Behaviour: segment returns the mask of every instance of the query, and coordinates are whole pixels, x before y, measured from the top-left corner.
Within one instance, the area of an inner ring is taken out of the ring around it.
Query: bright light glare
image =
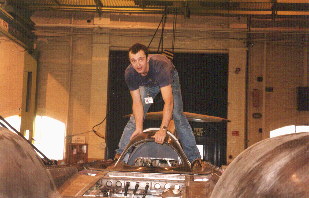
[[[303,132],[309,132],[309,126],[296,126],[296,133]]]
[[[64,153],[65,128],[65,124],[59,121],[49,117],[45,116],[36,116],[35,123],[34,145],[45,155],[50,159],[55,160],[62,160],[64,157],[63,153]]]
[[[273,130],[274,131],[270,131],[270,138],[288,134],[303,132],[309,132],[309,126],[300,126],[291,125],[283,127]]]
[[[13,115],[15,116],[11,116],[4,119],[19,132],[20,132],[21,121],[21,117],[17,115]]]
[[[24,138],[25,137],[28,141],[30,137],[30,131],[29,130],[25,130]]]
[[[204,145],[197,145],[197,147],[202,158],[203,158],[204,154]]]

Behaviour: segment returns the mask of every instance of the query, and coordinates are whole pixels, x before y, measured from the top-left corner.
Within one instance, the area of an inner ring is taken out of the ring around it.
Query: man
[[[163,144],[166,134],[168,125],[173,116],[178,137],[180,141],[184,151],[190,162],[197,160],[201,157],[197,148],[195,138],[193,134],[192,129],[183,113],[183,105],[178,74],[173,64],[167,57],[158,54],[148,55],[148,51],[147,47],[138,43],[132,46],[129,50],[129,59],[131,64],[125,69],[125,80],[130,92],[133,102],[132,106],[133,114],[125,127],[119,143],[119,149],[115,150],[118,155],[121,153],[132,138],[143,132],[143,124],[144,118],[156,95],[160,92],[164,101],[163,114],[160,130],[155,133],[154,138],[156,143]]]

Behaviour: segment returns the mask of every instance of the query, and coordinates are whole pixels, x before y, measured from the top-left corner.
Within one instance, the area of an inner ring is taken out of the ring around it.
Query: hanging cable
[[[163,14],[160,22],[151,40],[148,46],[148,48],[149,48],[153,40],[154,39],[157,32],[161,24],[164,19],[165,14]]]
[[[171,50],[165,49],[164,51],[164,33],[165,27],[167,20],[167,8],[165,8],[165,11],[157,28],[148,46],[148,48],[149,48],[157,33],[162,23],[162,25],[161,34],[158,47],[157,49],[157,53],[159,53],[161,47],[161,53],[171,60],[173,60],[175,45],[176,35],[176,31],[177,13],[177,9],[174,10],[173,28],[172,42],[172,46]]]
[[[96,131],[95,128],[95,127],[99,126],[106,120],[108,113],[103,120],[99,123],[93,126],[92,129],[92,130],[95,134],[96,135],[101,138],[104,139],[106,138],[97,133],[98,128]]]
[[[88,133],[92,132],[99,137],[103,139],[105,139],[105,137],[104,137],[99,134],[98,134],[97,130],[98,132],[99,128],[95,130],[95,127],[99,126],[100,128],[100,125],[106,120],[107,114],[104,119],[99,123],[93,126],[91,130],[79,133],[66,136],[66,138],[75,136]]]
[[[176,33],[176,29],[177,15],[177,10],[175,9],[174,17],[173,24],[173,32],[172,47],[172,52],[174,55],[174,49],[175,43],[176,35],[175,31]]]
[[[165,11],[163,22],[162,23],[162,27],[160,39],[157,52],[158,54],[159,52],[160,46],[161,48],[161,52],[163,52],[163,46],[164,34],[164,30],[166,22],[167,16],[166,12]]]

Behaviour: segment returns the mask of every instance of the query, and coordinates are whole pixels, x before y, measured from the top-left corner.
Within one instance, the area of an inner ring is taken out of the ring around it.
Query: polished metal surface
[[[281,197],[296,198],[309,198],[309,133],[299,133],[270,138],[266,139],[253,145],[241,153],[228,167],[220,178],[213,191],[211,197],[214,198],[239,198],[260,197],[283,198]]]
[[[97,196],[106,197],[123,197],[148,198],[171,197],[177,198],[194,197],[209,197],[210,194],[217,180],[215,174],[215,167],[209,166],[198,172],[191,171],[187,160],[175,136],[169,133],[166,139],[165,146],[163,145],[154,143],[151,137],[155,131],[151,131],[146,133],[132,141],[130,145],[136,148],[143,148],[138,145],[147,145],[149,142],[153,150],[153,143],[164,149],[165,153],[161,159],[159,155],[154,157],[140,156],[140,152],[129,149],[135,160],[132,160],[133,164],[129,165],[119,161],[119,166],[112,166],[102,169],[84,166],[84,170],[79,171],[70,178],[64,183],[61,179],[64,174],[56,168],[51,168],[47,171],[40,158],[33,149],[23,138],[4,128],[0,128],[0,156],[6,160],[1,160],[0,165],[0,177],[6,182],[0,182],[0,197],[8,198],[15,197],[31,198],[36,197],[52,198],[93,197]],[[58,178],[58,191],[50,174],[54,174],[54,178]],[[144,168],[144,163],[149,164],[153,164]],[[130,155],[126,162],[130,162]],[[202,191],[196,190],[203,187]],[[169,148],[170,152],[165,150]]]
[[[200,197],[204,198],[209,196],[207,193],[203,194],[205,189],[195,189],[194,185],[198,183],[201,187],[207,188],[211,192],[213,183],[211,174],[199,175],[198,174],[190,175],[186,173],[178,174],[151,173],[131,172],[116,172],[110,172],[105,175],[98,180],[95,185],[88,189],[83,195],[85,197],[92,197],[96,196],[109,197],[128,197],[141,198],[145,196],[148,198],[170,197],[187,198]],[[192,193],[193,190],[196,193]]]
[[[147,172],[151,171],[158,172],[175,172],[179,171],[181,172],[185,171],[187,172],[191,172],[191,165],[180,145],[180,144],[175,136],[168,131],[167,135],[165,139],[165,143],[161,145],[154,142],[153,136],[157,130],[150,130],[143,133],[131,140],[125,149],[116,163],[114,167],[115,170],[130,171],[135,171],[135,170]],[[173,166],[165,166],[160,166],[160,162],[157,167],[153,164],[141,163],[147,161],[147,159],[155,163],[162,160],[161,165],[163,164],[164,159],[168,159],[173,162]],[[137,166],[139,163],[146,164],[145,166]]]
[[[164,191],[177,191],[178,196],[174,193],[176,198],[183,196],[185,185],[186,176],[183,174],[171,174],[151,173],[129,172],[126,173],[122,172],[110,172],[103,177],[92,187],[83,195],[86,196],[97,196],[122,197],[126,194],[127,197],[142,197],[145,195],[149,198],[160,197]],[[207,182],[209,176],[204,176],[204,178]]]
[[[134,166],[147,167],[163,167],[161,168],[175,167],[179,165],[179,161],[173,158],[159,158],[143,157],[139,157],[135,159]]]
[[[162,197],[166,198],[170,197],[177,198],[208,198],[221,174],[218,168],[208,163],[203,163],[199,170],[191,169],[191,165],[184,153],[176,137],[168,131],[164,144],[157,144],[152,137],[158,129],[150,128],[134,138],[130,142],[121,155],[117,162],[113,165],[102,170],[90,166],[86,169],[82,171],[64,185],[62,189],[62,195],[65,197],[97,197],[95,196],[108,197],[157,198]]]
[[[114,166],[109,169],[109,171],[84,193],[83,196],[95,196],[118,197],[130,197],[141,198],[145,196],[149,198],[170,197],[178,198],[193,197],[208,197],[218,179],[216,167],[210,166],[204,166],[198,171],[191,170],[191,165],[184,153],[176,137],[168,131],[164,144],[157,144],[152,137],[158,129],[150,128],[143,133],[131,140]],[[203,191],[196,191],[193,183],[197,183],[206,189]]]
[[[185,175],[183,174],[167,174],[153,173],[149,173],[131,172],[123,172],[113,171],[115,172],[110,172],[105,175],[108,176],[112,178],[117,178],[121,177],[126,178],[130,178],[139,179],[144,178],[160,180],[185,180]]]
[[[5,128],[0,127],[0,158],[1,156],[0,165],[0,197],[3,198],[44,198],[59,198],[61,197],[57,190],[52,178],[48,172],[45,168],[40,158],[29,144],[21,137]]]

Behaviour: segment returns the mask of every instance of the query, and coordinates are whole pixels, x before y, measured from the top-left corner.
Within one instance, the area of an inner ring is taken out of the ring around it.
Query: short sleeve
[[[169,63],[166,62],[161,62],[157,64],[161,64],[159,68],[160,68],[157,75],[157,80],[158,84],[160,87],[164,87],[168,85],[172,84],[173,80],[173,76],[172,75],[173,71],[173,67],[168,66],[164,65]]]
[[[138,80],[134,78],[136,77],[133,76],[135,76],[133,71],[128,67],[125,71],[125,81],[130,91],[137,90],[139,87]]]

